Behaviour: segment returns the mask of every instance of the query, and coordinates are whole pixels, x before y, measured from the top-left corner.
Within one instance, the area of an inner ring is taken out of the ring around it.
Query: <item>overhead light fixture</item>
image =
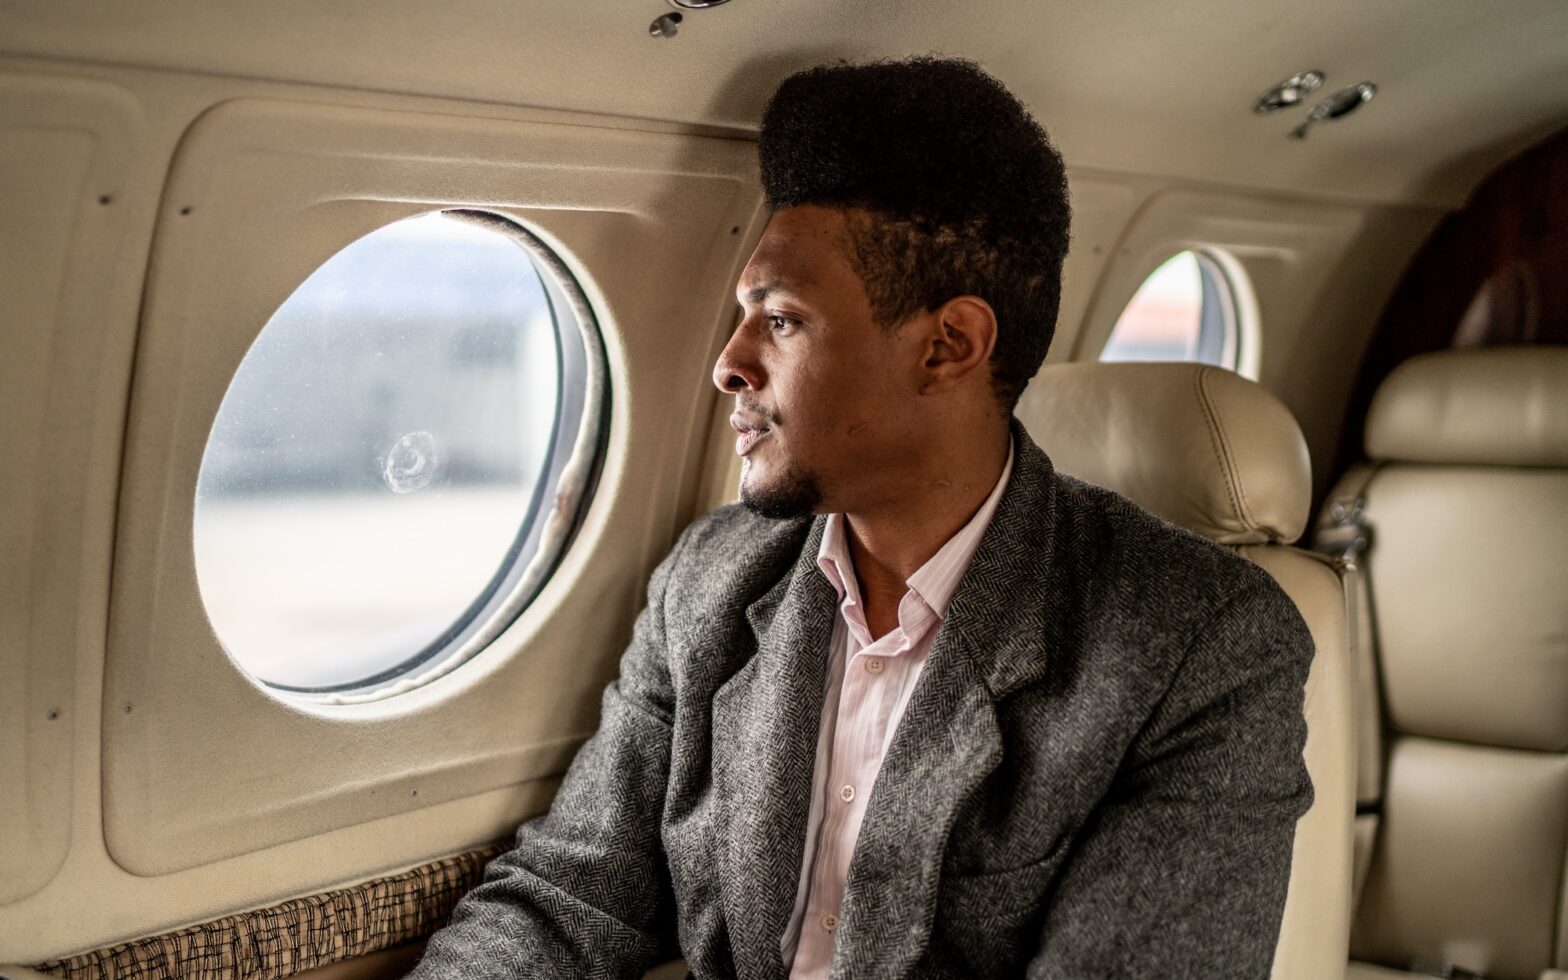
[[[719,6],[729,1],[727,0],[669,0],[670,5],[677,8],[677,12],[668,13],[654,19],[649,26],[648,32],[651,37],[668,39],[677,36],[683,17],[679,10],[701,10]]]
[[[1356,110],[1373,98],[1377,90],[1375,84],[1367,81],[1340,89],[1312,107],[1306,120],[1289,134],[1296,139],[1304,139],[1313,125],[1321,121],[1338,119]]]
[[[658,38],[674,38],[678,32],[679,25],[683,19],[682,14],[676,12],[664,14],[654,19],[650,25],[648,31],[649,35]]]
[[[1253,107],[1255,113],[1266,114],[1300,104],[1309,95],[1321,87],[1325,77],[1320,70],[1309,70],[1294,75],[1273,87],[1258,97]]]

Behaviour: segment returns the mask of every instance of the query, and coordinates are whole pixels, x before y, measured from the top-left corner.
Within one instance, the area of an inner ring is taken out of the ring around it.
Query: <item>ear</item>
[[[996,341],[997,323],[994,311],[986,301],[976,296],[966,295],[953,298],[929,314],[927,335],[922,363],[923,380],[920,388],[921,394],[934,394],[955,389],[978,379],[990,385],[989,363]]]

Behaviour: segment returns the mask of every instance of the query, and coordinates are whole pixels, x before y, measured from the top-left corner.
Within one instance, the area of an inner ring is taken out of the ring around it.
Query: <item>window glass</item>
[[[451,211],[403,220],[359,239],[322,264],[271,317],[240,364],[212,426],[198,481],[193,533],[198,581],[210,622],[224,648],[251,675],[274,687],[299,691],[365,691],[387,687],[498,632],[528,597],[516,594],[538,562],[552,489],[578,440],[593,361],[565,290],[576,288],[539,267],[528,246],[538,242],[502,219]]]
[[[1206,363],[1236,370],[1241,353],[1235,300],[1225,273],[1214,259],[1199,252],[1183,251],[1166,260],[1147,277],[1121,314],[1100,357],[1101,361],[1184,361]]]

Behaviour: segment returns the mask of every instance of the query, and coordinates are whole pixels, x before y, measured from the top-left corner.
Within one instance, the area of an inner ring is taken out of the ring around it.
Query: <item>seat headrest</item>
[[[1568,467],[1568,346],[1523,346],[1450,350],[1416,356],[1399,365],[1380,385],[1370,407],[1365,430],[1366,451],[1372,460],[1435,464]]]
[[[1019,417],[1059,471],[1118,492],[1158,516],[1223,544],[1291,543],[1301,535],[1308,519],[1311,495],[1310,460],[1303,435],[1288,409],[1260,386],[1226,369],[1187,363],[1069,363],[1044,367],[1031,383],[1019,407]]]

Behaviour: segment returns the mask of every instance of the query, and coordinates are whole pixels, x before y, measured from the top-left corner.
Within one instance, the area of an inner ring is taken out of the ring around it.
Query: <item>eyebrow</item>
[[[745,294],[745,301],[752,303],[759,303],[766,299],[769,294],[780,289],[780,284],[773,282],[749,289]]]
[[[785,280],[774,280],[750,289],[745,292],[742,301],[754,304],[761,303],[771,294],[775,293],[796,294],[795,284]]]

